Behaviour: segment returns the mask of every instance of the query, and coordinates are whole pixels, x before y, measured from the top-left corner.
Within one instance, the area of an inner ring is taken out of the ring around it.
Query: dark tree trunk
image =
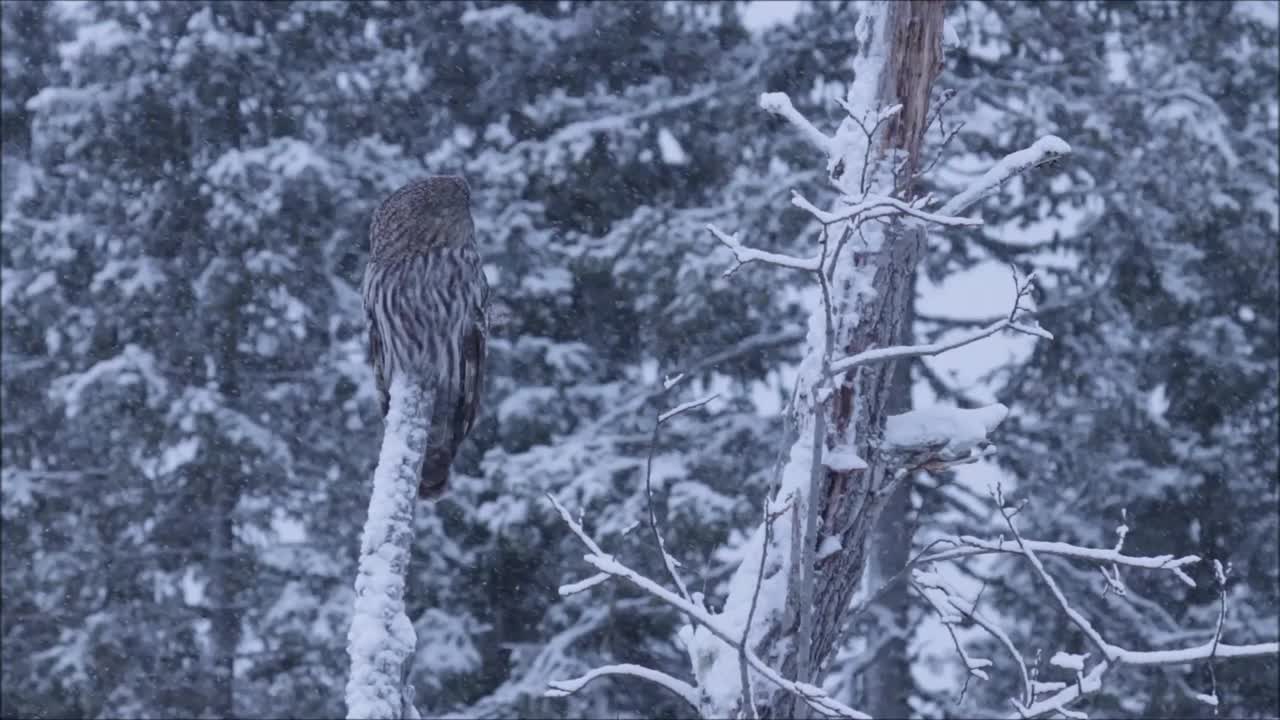
[[[911,506],[911,483],[906,478],[893,489],[883,508],[873,537],[874,553],[868,590],[875,593],[904,567],[909,558],[917,520]],[[895,638],[888,641],[862,677],[864,710],[876,718],[906,718],[910,716],[909,697],[914,687],[907,654],[908,644],[904,638]],[[906,631],[909,621],[908,612],[909,596],[907,583],[900,578],[884,591],[879,603],[889,614],[895,630]],[[912,408],[910,363],[902,362],[895,370],[886,411],[890,413],[906,412]],[[909,298],[900,344],[912,343],[914,314],[914,293]],[[877,644],[877,638],[871,638],[872,644]]]
[[[824,535],[838,531],[842,550],[817,561],[812,598],[797,598],[796,602],[811,604],[814,621],[807,668],[822,668],[840,637],[852,597],[861,580],[872,548],[873,531],[889,496],[881,491],[895,468],[888,467],[876,450],[887,417],[899,406],[889,404],[897,389],[893,381],[897,363],[866,365],[860,374],[846,375],[827,409],[825,448],[851,447],[868,462],[867,470],[844,472],[826,471],[817,499]],[[908,178],[917,170],[932,83],[941,67],[944,3],[912,0],[889,3],[885,31],[888,55],[879,84],[881,106],[902,104],[902,110],[884,128],[877,150],[882,154],[896,150],[905,152],[908,160],[899,177]],[[887,347],[905,335],[914,289],[914,273],[924,249],[923,233],[895,226],[886,231],[881,250],[873,256],[849,254],[846,261],[873,266],[875,296],[856,311],[855,326],[841,335],[848,340],[837,351],[837,356],[851,355],[873,347]],[[793,697],[775,693],[772,706],[760,709],[767,717],[799,717],[807,710],[797,706]],[[793,678],[799,664],[791,647],[782,658],[782,674]],[[783,634],[796,631],[794,625]]]

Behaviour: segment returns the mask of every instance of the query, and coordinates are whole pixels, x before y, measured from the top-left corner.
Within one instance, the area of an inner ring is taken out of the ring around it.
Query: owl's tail
[[[420,499],[435,499],[442,495],[447,488],[452,460],[452,456],[447,447],[429,447],[425,455],[420,475],[418,494]]]

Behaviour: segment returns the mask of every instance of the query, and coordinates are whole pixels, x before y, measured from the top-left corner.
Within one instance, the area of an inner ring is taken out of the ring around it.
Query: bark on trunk
[[[910,503],[911,485],[908,478],[895,487],[883,509],[873,537],[873,562],[869,574],[868,591],[875,592],[904,567],[909,558],[917,522]],[[866,711],[878,719],[906,718],[910,716],[909,698],[913,688],[905,638],[895,638],[888,641],[873,664],[869,666],[861,679],[864,691],[860,700]],[[909,621],[907,584],[900,579],[885,591],[879,603],[889,614],[896,630],[905,631]],[[906,412],[912,408],[910,362],[899,363],[894,375],[887,410],[891,414]],[[897,344],[909,344],[913,341],[914,296],[908,298],[908,307],[903,322],[903,334]]]
[[[826,471],[816,500],[822,524],[818,539],[837,534],[842,550],[817,561],[811,598],[793,594],[787,617],[792,620],[812,611],[812,631],[808,659],[797,658],[794,649],[803,643],[784,643],[782,669],[784,676],[794,677],[798,667],[821,668],[838,640],[853,593],[859,585],[871,548],[872,531],[889,496],[882,492],[894,468],[887,467],[876,450],[889,410],[896,363],[879,363],[843,379],[827,408],[825,449],[851,448],[868,463],[868,469],[848,472]],[[898,151],[907,159],[896,175],[907,179],[917,170],[931,87],[942,62],[943,3],[910,1],[889,3],[885,27],[872,30],[884,33],[887,54],[878,86],[880,106],[902,105],[901,111],[884,128],[871,162]],[[837,332],[837,355],[851,355],[873,347],[886,347],[902,337],[914,288],[914,272],[923,252],[923,234],[896,226],[887,231],[878,251],[870,254],[849,253],[842,261],[873,271],[872,294],[859,294],[853,307],[836,308],[843,318],[856,324]],[[860,168],[842,159],[833,165],[832,180],[849,195],[856,195]],[[803,711],[792,697],[774,693],[772,705],[761,710],[766,717],[800,717]],[[799,626],[789,622],[782,637],[794,635]],[[875,190],[888,195],[893,189],[880,186]]]

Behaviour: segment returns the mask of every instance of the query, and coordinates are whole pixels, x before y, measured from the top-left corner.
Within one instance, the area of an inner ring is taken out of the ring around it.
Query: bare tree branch
[[[562,519],[591,551],[583,559],[603,573],[625,580],[641,590],[686,614],[720,640],[735,649],[738,645],[738,639],[718,622],[708,611],[695,605],[631,569],[613,557],[602,552],[570,514],[551,494],[548,498],[559,513]],[[855,710],[828,696],[822,689],[810,684],[787,680],[761,660],[754,652],[748,650],[745,654],[748,662],[753,669],[778,687],[795,696],[812,708],[825,716],[869,720],[870,716]]]
[[[707,225],[707,229],[723,244],[731,250],[735,256],[736,264],[724,272],[724,276],[729,276],[744,264],[755,262],[761,262],[787,268],[809,271],[814,271],[820,268],[821,262],[819,257],[801,258],[749,248],[742,245],[737,238],[737,234],[731,235],[726,234],[713,225]]]

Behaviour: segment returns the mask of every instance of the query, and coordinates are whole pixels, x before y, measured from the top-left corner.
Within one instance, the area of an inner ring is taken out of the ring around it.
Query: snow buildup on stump
[[[361,545],[353,618],[347,640],[351,667],[346,693],[348,718],[398,718],[414,712],[402,706],[412,694],[405,692],[405,669],[416,645],[415,630],[406,614],[404,600],[419,472],[426,446],[432,399],[429,393],[403,380],[398,373],[393,377],[383,439]]]

